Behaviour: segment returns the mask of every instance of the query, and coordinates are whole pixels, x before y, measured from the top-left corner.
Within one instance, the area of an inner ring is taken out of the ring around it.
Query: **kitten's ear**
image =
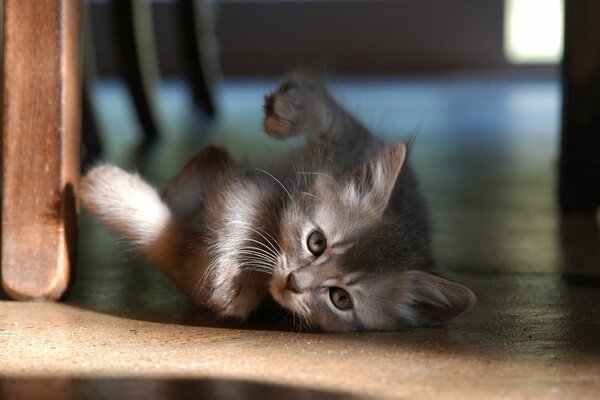
[[[232,164],[232,162],[227,152],[219,147],[212,146],[208,146],[195,155],[185,166],[181,172],[173,179],[168,184],[163,193],[163,200],[169,207],[174,215],[180,218],[186,218],[194,212],[199,203],[203,198],[209,186],[229,169]]]
[[[468,288],[458,283],[421,271],[409,271],[402,274],[399,290],[400,294],[400,301],[398,309],[400,319],[411,326],[436,325],[442,324],[455,317],[471,309],[477,301],[475,294]]]
[[[374,208],[375,212],[379,215],[383,214],[388,204],[397,180],[404,165],[407,151],[405,143],[399,143],[393,146],[388,147],[383,150],[374,157],[361,165],[354,170],[352,175],[359,183],[359,192],[358,197],[364,201],[368,202],[369,206]]]

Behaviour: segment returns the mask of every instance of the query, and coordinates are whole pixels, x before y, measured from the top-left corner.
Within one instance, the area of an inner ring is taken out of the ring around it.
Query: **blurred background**
[[[282,157],[289,148],[302,145],[302,140],[276,141],[262,131],[262,96],[274,89],[284,72],[300,67],[322,71],[334,96],[377,135],[393,142],[417,134],[411,156],[432,212],[435,251],[443,271],[476,288],[488,285],[489,277],[503,274],[518,283],[531,273],[550,277],[567,273],[585,277],[596,273],[599,259],[597,224],[588,218],[573,236],[560,216],[557,195],[561,113],[561,62],[563,50],[564,8],[563,0],[345,0],[310,1],[91,0],[87,2],[84,131],[88,164],[99,157],[139,171],[161,187],[207,142],[226,147],[235,159],[261,165]],[[96,277],[115,238],[89,221],[84,213],[81,246],[95,287],[109,276]],[[500,292],[494,299],[508,304],[490,307],[508,310],[502,323],[512,320],[511,300],[518,291],[509,285],[493,289]],[[105,287],[119,297],[124,280],[117,271]],[[75,287],[74,298],[92,299],[94,290],[82,285]],[[167,301],[168,297],[148,296],[139,291],[145,301]],[[536,299],[555,293],[546,287]]]
[[[155,53],[157,66],[164,77],[181,77],[188,73],[185,57],[192,50],[189,43],[195,39],[204,54],[219,59],[224,76],[280,74],[288,69],[303,65],[324,66],[346,74],[399,74],[467,70],[514,69],[526,65],[549,66],[558,64],[562,54],[563,0],[368,0],[319,0],[297,1],[284,0],[208,1],[165,0],[139,1],[134,19],[149,11],[147,36],[148,45]],[[120,74],[122,60],[115,56],[114,43],[122,39],[115,38],[116,24],[126,22],[117,18],[122,1],[93,0],[88,2],[93,41],[97,57],[98,72],[102,77]],[[197,25],[197,38],[185,38],[189,33],[187,18]],[[190,3],[195,3],[195,9],[190,8]]]
[[[85,126],[87,154],[93,158],[104,148],[104,157],[125,161],[128,143],[134,146],[160,138],[164,141],[184,133],[211,141],[248,144],[248,136],[254,133],[265,151],[278,147],[260,134],[260,110],[263,94],[274,88],[278,78],[291,69],[306,68],[321,72],[332,81],[332,87],[342,102],[357,113],[380,135],[405,136],[416,130],[426,137],[431,127],[441,123],[453,124],[452,120],[444,121],[442,116],[465,111],[463,117],[471,121],[479,118],[484,126],[498,124],[482,120],[482,114],[512,120],[505,112],[521,112],[516,108],[543,105],[545,117],[555,125],[546,129],[548,138],[556,137],[558,97],[557,88],[563,38],[563,0],[404,0],[390,1],[368,0],[250,1],[153,0],[87,0],[86,5]],[[457,95],[467,99],[456,105]],[[347,83],[336,86],[335,80]]]
[[[91,0],[87,2],[84,133],[88,163],[99,157],[142,172],[161,188],[197,150],[209,143],[225,146],[236,159],[262,165],[283,156],[290,147],[302,145],[302,139],[276,141],[262,131],[262,97],[275,88],[279,79],[289,70],[300,67],[323,72],[334,96],[378,136],[394,142],[417,133],[411,156],[432,211],[436,251],[443,267],[460,273],[489,271],[538,272],[561,269],[561,248],[556,241],[560,226],[557,197],[560,127],[564,5],[562,0],[344,0],[310,1]],[[597,241],[595,232],[587,242]]]

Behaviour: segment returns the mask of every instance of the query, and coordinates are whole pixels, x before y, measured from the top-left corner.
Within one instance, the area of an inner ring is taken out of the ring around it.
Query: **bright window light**
[[[505,23],[504,46],[505,55],[510,62],[519,64],[528,63],[558,63],[562,57],[563,41],[563,25],[564,9],[563,0],[505,0]]]

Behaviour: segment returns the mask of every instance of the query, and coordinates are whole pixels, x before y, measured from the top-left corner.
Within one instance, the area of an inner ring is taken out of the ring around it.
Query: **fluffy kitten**
[[[84,205],[94,214],[128,240],[197,302],[208,305],[221,316],[245,319],[269,296],[312,326],[327,331],[388,330],[442,323],[470,309],[477,300],[472,291],[461,285],[435,275],[424,203],[418,192],[415,178],[406,161],[406,144],[386,146],[337,104],[318,80],[299,74],[291,74],[273,93],[266,97],[264,126],[267,133],[277,138],[303,134],[309,143],[306,150],[290,154],[284,162],[269,171],[236,166],[224,150],[214,147],[203,149],[167,187],[162,197],[140,177],[110,165],[101,165],[92,169],[82,181],[81,194]]]

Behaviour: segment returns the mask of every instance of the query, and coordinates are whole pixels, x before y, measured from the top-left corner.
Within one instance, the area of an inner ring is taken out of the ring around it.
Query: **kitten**
[[[296,73],[288,76],[274,92],[266,97],[264,126],[267,133],[280,139],[303,134],[308,142],[307,149],[292,152],[285,161],[268,171],[236,166],[225,150],[211,146],[199,152],[167,187],[162,197],[140,177],[108,164],[94,167],[81,182],[81,197],[84,205],[97,217],[127,239],[196,302],[210,306],[221,316],[244,319],[270,297],[315,328],[327,331],[385,330],[440,324],[470,309],[476,301],[474,292],[459,284],[435,275],[425,207],[408,161],[406,144],[385,145],[336,103],[319,80]]]

